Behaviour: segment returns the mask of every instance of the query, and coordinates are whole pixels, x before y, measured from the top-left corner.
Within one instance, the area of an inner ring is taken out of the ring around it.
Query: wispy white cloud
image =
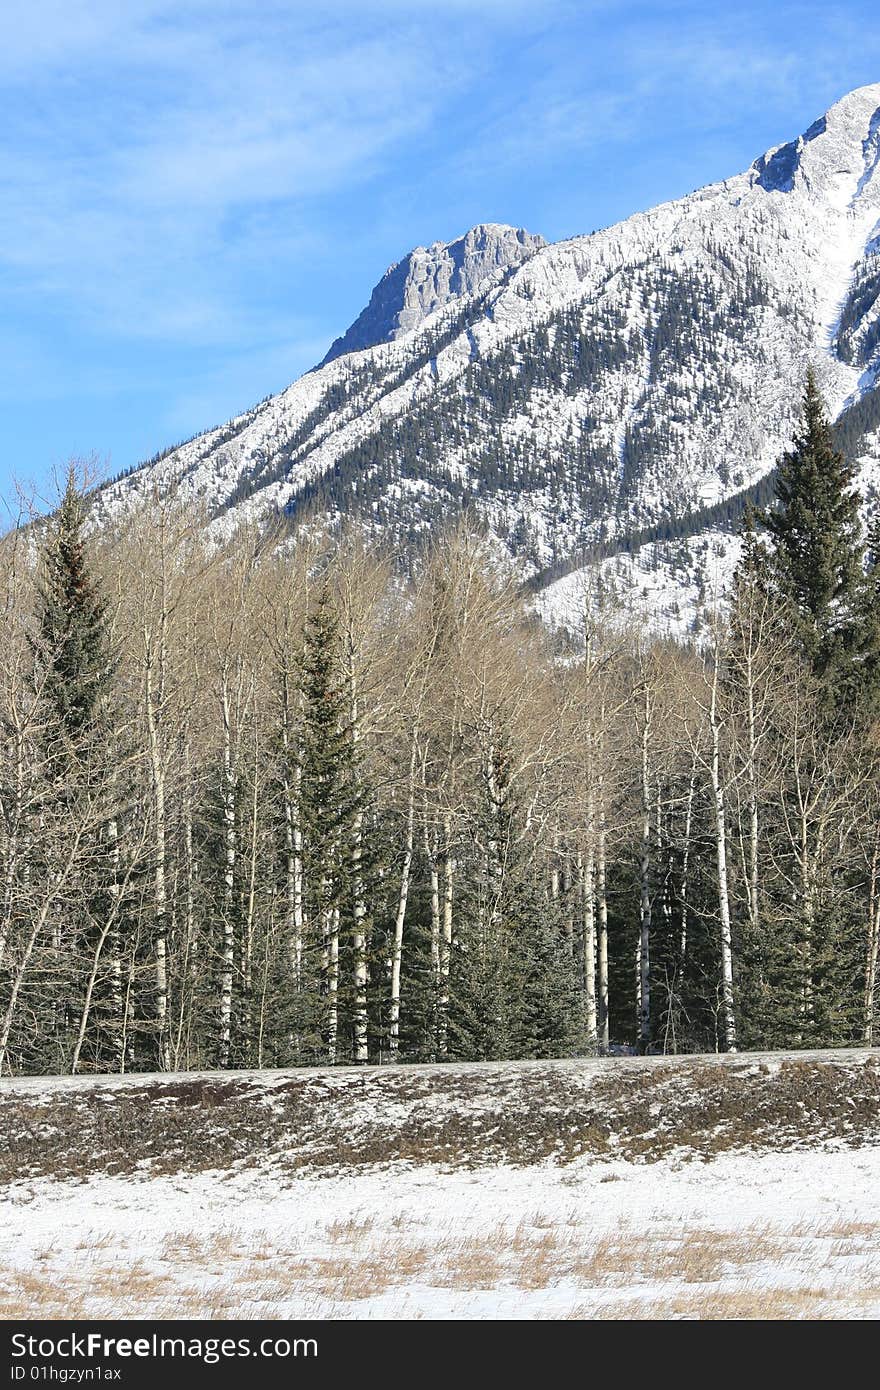
[[[653,124],[656,106],[671,90],[687,89],[691,123],[712,118],[720,103],[770,93],[780,107],[794,99],[808,75],[803,46],[780,51],[737,5],[708,14],[692,3],[632,4],[617,0],[546,0],[542,5],[509,0],[328,0],[320,6],[282,0],[125,0],[6,0],[9,17],[0,54],[0,277],[12,271],[21,290],[51,298],[90,327],[128,336],[170,337],[178,341],[235,340],[247,326],[247,271],[261,260],[283,268],[314,252],[321,235],[332,236],[333,199],[396,180],[401,152],[407,149],[413,185],[429,176],[411,150],[425,139],[439,174],[478,183],[482,171],[587,163],[600,146],[623,146]],[[456,148],[445,151],[437,130],[449,119]],[[517,75],[504,82],[507,54]],[[269,312],[266,332],[283,332]],[[565,44],[567,30],[578,33],[579,45]]]
[[[724,6],[706,6],[695,0],[637,0],[596,6],[589,21],[577,25],[578,43],[565,44],[555,21],[532,36],[527,83],[493,92],[483,108],[482,119],[450,160],[472,183],[503,170],[523,172],[534,190],[541,179],[556,186],[548,203],[590,220],[536,229],[558,235],[585,231],[606,221],[609,205],[618,217],[691,188],[700,178],[685,182],[689,168],[703,171],[703,182],[737,172],[771,145],[791,137],[859,81],[872,80],[880,63],[880,39],[861,0],[835,5],[812,0],[789,0],[769,8],[758,0],[732,0]],[[647,180],[647,200],[640,196],[649,164],[656,166],[657,178]]]
[[[58,418],[64,396],[100,449],[112,400],[122,421],[106,433],[140,448],[142,439],[191,433],[277,387],[318,358],[364,302],[374,279],[412,244],[462,232],[477,220],[512,220],[549,235],[574,234],[677,191],[673,178],[687,179],[697,149],[713,150],[700,167],[708,178],[734,172],[768,144],[791,136],[848,87],[877,77],[880,41],[869,0],[732,0],[720,7],[689,0],[252,0],[4,0],[0,17],[0,393],[6,401],[42,399]],[[14,411],[5,411],[5,429],[15,448]],[[135,461],[116,450],[115,466]]]
[[[380,172],[400,142],[426,128],[440,106],[468,80],[468,63],[406,20],[388,28],[359,22],[339,27],[351,8],[330,3],[317,20],[296,6],[187,3],[181,7],[143,0],[128,5],[39,2],[21,10],[22,27],[0,61],[5,90],[0,179],[0,264],[29,277],[31,290],[74,298],[83,314],[128,321],[130,332],[200,334],[219,330],[217,299],[229,299],[228,274],[234,271],[244,227],[251,239],[260,231],[265,255],[311,234],[316,201],[356,187]],[[19,89],[26,76],[31,100],[22,103]]]

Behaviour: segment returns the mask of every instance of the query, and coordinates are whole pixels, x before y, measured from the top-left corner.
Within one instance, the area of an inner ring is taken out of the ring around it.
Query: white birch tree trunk
[[[154,844],[153,897],[157,1046],[159,1070],[168,1070],[170,1066],[168,1027],[167,905],[166,838],[166,769],[161,742],[153,677],[154,656],[151,636],[145,627],[143,634],[145,659],[144,678],[144,695],[153,795]],[[164,677],[165,653],[162,635],[158,655],[160,700]]]
[[[359,1065],[368,1062],[367,1003],[367,958],[366,945],[367,907],[363,865],[364,852],[363,811],[359,800],[352,823],[351,838],[351,863],[353,910],[353,929],[352,936],[354,987],[353,1029],[354,1037],[354,1062]],[[354,658],[350,651],[349,685],[350,689],[350,735],[352,743],[352,760],[355,778],[359,776],[358,757],[361,735],[358,691],[354,671]]]
[[[328,1008],[328,1057],[331,1064],[337,1063],[338,1025],[339,942],[340,912],[338,905],[334,905],[329,908],[328,921],[328,945],[327,952],[328,966],[327,970],[329,1003]]]
[[[242,961],[241,974],[244,1010],[244,1019],[247,1036],[251,1036],[253,1017],[253,966],[256,930],[256,903],[259,831],[260,755],[259,724],[254,722],[254,736],[253,780],[251,795],[249,836],[250,842],[247,888],[242,939]]]
[[[875,1034],[876,990],[878,967],[880,956],[880,831],[877,831],[871,862],[867,946],[865,972],[863,1039],[868,1047],[874,1046]]]
[[[697,780],[697,746],[694,747],[688,787],[685,816],[681,879],[681,904],[677,982],[676,989],[680,1000],[683,989],[688,953],[689,909],[691,850],[693,819],[693,812]]]
[[[294,725],[289,673],[286,667],[282,670],[282,740],[284,756],[283,800],[284,807],[286,860],[286,929],[290,950],[291,966],[295,989],[301,990],[304,931],[304,891],[303,838],[301,812],[302,756],[299,737]]]
[[[558,903],[560,894],[559,836],[558,824],[554,830],[551,854],[550,895],[554,905]]]
[[[637,959],[637,991],[639,1049],[643,1054],[649,1050],[651,1037],[650,960],[651,921],[652,915],[650,874],[651,870],[651,811],[649,749],[652,721],[652,708],[649,685],[646,680],[643,689],[643,714],[640,744],[641,750],[641,841],[640,864],[640,926]]]
[[[755,700],[754,658],[750,647],[747,657],[746,669],[747,691],[747,753],[748,825],[748,907],[750,923],[753,933],[758,933],[760,910],[759,824],[758,741]]]
[[[118,822],[114,815],[108,822],[106,829],[108,844],[110,849],[111,873],[110,893],[111,897],[108,932],[111,944],[110,985],[111,1015],[117,1032],[114,1046],[116,1069],[121,1074],[125,1069],[125,1055],[123,1045],[123,1000],[120,922],[121,896],[123,890],[120,884],[120,859]]]
[[[186,786],[183,811],[184,819],[184,869],[185,875],[184,934],[187,954],[190,965],[190,973],[193,980],[197,979],[197,932],[195,896],[196,892],[197,866],[194,850],[191,754],[188,739],[185,746],[185,764]]]
[[[415,800],[415,782],[417,739],[414,732],[412,740],[407,799],[407,809],[404,851],[392,948],[389,1044],[392,1061],[397,1061],[399,1054],[401,977],[404,929],[409,890],[414,842]]]
[[[439,866],[439,847],[436,832],[431,836],[426,822],[424,829],[425,852],[429,867],[431,929],[430,950],[432,972],[435,988],[439,990],[440,979],[441,935],[440,885]]]
[[[224,666],[221,682],[221,702],[223,729],[223,788],[222,792],[223,820],[224,868],[221,911],[221,961],[219,1023],[219,1063],[221,1068],[227,1068],[230,1063],[235,939],[234,915],[236,858],[237,852],[236,793],[228,670]]]
[[[455,864],[452,853],[452,837],[451,818],[447,813],[443,820],[443,830],[444,840],[442,865],[443,873],[442,914],[439,961],[440,990],[439,995],[439,1031],[438,1048],[440,1055],[446,1057],[448,1050],[448,1032],[450,964],[453,935],[454,878]]]
[[[24,821],[25,795],[25,747],[24,730],[16,719],[14,734],[14,785],[13,802],[10,819],[11,824],[6,846],[2,909],[0,913],[0,968],[2,968],[12,925],[15,902],[15,885],[20,870],[19,851]]]
[[[607,873],[606,863],[607,845],[607,829],[603,782],[600,776],[598,791],[599,799],[596,868],[596,890],[598,925],[598,995],[599,1025],[598,1042],[601,1053],[607,1054],[610,1046],[608,934]]]
[[[709,722],[711,737],[711,754],[710,769],[713,800],[717,868],[720,935],[723,1033],[726,1051],[736,1052],[736,1032],[733,983],[731,919],[728,880],[726,823],[723,784],[720,765],[720,746],[721,724],[718,706],[720,651],[716,643],[709,711]]]
[[[587,770],[587,808],[586,845],[583,869],[584,917],[584,977],[585,999],[585,1027],[587,1044],[591,1051],[595,1051],[598,1043],[596,972],[595,836],[595,819],[596,815],[593,758],[589,752]]]

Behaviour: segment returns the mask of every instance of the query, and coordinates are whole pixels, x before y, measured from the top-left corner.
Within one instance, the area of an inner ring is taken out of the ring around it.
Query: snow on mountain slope
[[[765,153],[744,173],[638,215],[598,233],[549,246],[509,228],[477,228],[458,242],[414,252],[384,278],[368,307],[319,368],[222,428],[209,432],[103,490],[97,505],[104,516],[157,489],[205,499],[218,537],[247,520],[353,515],[401,548],[466,505],[478,512],[529,573],[560,581],[595,543],[636,542],[649,531],[653,550],[637,557],[636,570],[660,564],[656,543],[731,528],[742,507],[742,493],[765,478],[791,434],[806,367],[813,361],[846,449],[859,463],[869,494],[880,480],[880,83],[844,97],[799,138]],[[342,347],[380,336],[387,340],[346,353]]]
[[[548,624],[575,632],[581,629],[585,599],[589,597],[591,610],[604,607],[615,622],[679,640],[693,639],[720,609],[742,551],[739,536],[715,527],[678,540],[648,542],[631,552],[622,552],[599,561],[588,569],[577,569],[546,586],[536,597],[535,607]]]

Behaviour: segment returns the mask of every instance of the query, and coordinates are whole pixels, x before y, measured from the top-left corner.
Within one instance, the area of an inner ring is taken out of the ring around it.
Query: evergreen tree
[[[571,955],[566,949],[562,925],[557,912],[532,877],[522,875],[512,884],[506,909],[507,944],[504,979],[508,1025],[509,1057],[544,1058],[569,1055],[585,1049],[582,1013]]]
[[[74,468],[71,467],[60,507],[49,530],[43,552],[43,576],[39,594],[39,639],[38,662],[43,678],[43,693],[55,721],[56,734],[68,755],[90,739],[100,722],[102,698],[109,686],[114,670],[107,625],[107,603],[91,571],[84,536],[85,511]]]
[[[547,1057],[572,1054],[584,1040],[573,955],[566,947],[558,905],[551,902],[534,863],[521,807],[510,774],[510,756],[504,731],[498,729],[491,758],[491,772],[482,789],[484,803],[472,826],[474,850],[468,866],[470,882],[459,903],[459,939],[453,956],[450,1025],[453,1055],[470,1060]],[[464,846],[460,858],[467,862]]]
[[[790,602],[798,646],[820,683],[826,708],[832,713],[844,708],[853,695],[860,693],[866,650],[872,639],[865,620],[866,600],[858,493],[854,489],[854,471],[836,445],[814,372],[809,369],[803,401],[803,428],[778,465],[775,481],[776,506],[761,517],[771,537],[773,575],[781,593]]]
[[[118,751],[109,699],[115,668],[108,627],[108,604],[93,573],[84,536],[85,510],[74,467],[70,468],[62,501],[49,528],[43,551],[37,615],[36,672],[46,710],[45,753],[50,782],[45,813],[61,832],[61,843],[78,836],[80,849],[64,919],[55,924],[57,996],[50,1011],[56,1047],[74,1069],[121,1064],[124,1029],[121,984],[121,957],[124,911],[119,888],[120,873],[117,771]],[[50,880],[56,867],[47,861],[46,872]]]
[[[747,503],[744,508],[739,530],[741,545],[741,555],[733,579],[730,608],[733,627],[744,620],[743,610],[748,614],[757,601],[765,600],[771,588],[770,562],[767,548],[758,532],[757,525],[758,517],[751,503]]]
[[[350,840],[353,821],[362,800],[351,735],[346,695],[340,669],[339,622],[330,588],[323,587],[305,625],[301,674],[303,696],[302,785],[302,813],[307,901],[317,934],[312,943],[312,955],[317,951],[320,963],[318,967],[323,1003],[320,1031],[330,1059],[336,1061],[350,1002],[346,971],[350,929]]]
[[[306,621],[302,665],[302,684],[304,699],[304,726],[303,741],[304,775],[307,785],[305,809],[314,855],[334,842],[350,808],[351,754],[344,694],[340,680],[338,651],[339,625],[330,590],[324,587]]]
[[[880,515],[875,515],[868,529],[866,544],[867,571],[862,614],[864,631],[861,682],[862,697],[866,713],[875,716],[880,712]]]

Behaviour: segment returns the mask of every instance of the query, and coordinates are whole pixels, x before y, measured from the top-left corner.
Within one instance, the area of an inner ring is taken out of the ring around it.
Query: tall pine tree
[[[57,825],[61,846],[77,837],[80,849],[63,915],[53,926],[55,998],[50,1012],[56,1049],[73,1071],[84,1067],[122,1069],[125,1031],[122,980],[123,903],[120,894],[120,869],[117,770],[118,753],[109,698],[116,667],[109,634],[108,604],[92,571],[84,534],[85,509],[74,466],[70,468],[63,498],[45,539],[38,599],[35,668],[45,710],[45,748],[49,785],[45,815]],[[45,868],[50,879],[55,870],[50,860]]]
[[[860,498],[854,487],[855,472],[835,443],[825,407],[812,367],[808,372],[803,401],[803,424],[791,450],[780,459],[775,480],[776,505],[761,518],[771,537],[774,578],[782,596],[788,601],[799,649],[819,683],[824,705],[830,714],[850,707],[853,698],[863,694],[867,650],[873,642],[871,625],[866,622],[867,601],[863,559],[864,550],[859,513]]]
[[[352,910],[351,840],[354,820],[364,801],[350,725],[350,716],[340,661],[340,633],[338,613],[330,589],[324,586],[306,620],[301,667],[303,714],[301,808],[304,836],[304,861],[307,890],[306,899],[313,928],[311,953],[319,949],[319,977],[324,1007],[320,1027],[325,1055],[331,1062],[349,1057],[352,1010],[351,984]]]
[[[107,692],[113,673],[107,618],[107,602],[91,572],[84,536],[85,511],[74,468],[70,468],[63,498],[48,534],[43,553],[43,576],[39,593],[39,659],[44,697],[54,718],[56,738],[60,746],[53,751],[63,759],[90,742],[103,721],[102,696]]]

